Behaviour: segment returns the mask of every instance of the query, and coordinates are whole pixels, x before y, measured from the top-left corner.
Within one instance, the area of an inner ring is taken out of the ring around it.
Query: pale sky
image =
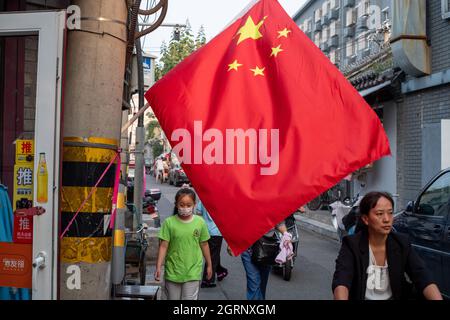
[[[169,8],[164,23],[184,24],[188,18],[195,37],[201,25],[205,27],[207,42],[223,30],[252,0],[169,0]],[[173,27],[160,27],[145,37],[144,48],[145,52],[150,53],[159,57],[159,51],[162,41],[165,40],[168,44]],[[297,11],[307,0],[279,0],[279,2],[291,18]],[[143,0],[141,7],[145,7],[147,0]],[[148,22],[153,22],[154,17],[152,16]],[[150,4],[155,1],[148,0]]]

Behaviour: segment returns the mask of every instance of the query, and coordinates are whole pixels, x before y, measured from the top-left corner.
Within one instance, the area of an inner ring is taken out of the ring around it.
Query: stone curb
[[[301,229],[311,231],[319,234],[330,239],[337,241],[339,241],[339,237],[336,231],[333,226],[326,224],[322,222],[298,215],[294,215],[295,218],[298,226]]]

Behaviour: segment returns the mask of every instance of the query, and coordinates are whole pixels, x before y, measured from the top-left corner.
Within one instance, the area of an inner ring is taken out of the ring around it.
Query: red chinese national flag
[[[234,253],[238,254],[249,247],[267,231],[298,208],[337,183],[350,173],[390,153],[388,139],[377,116],[340,72],[303,33],[275,0],[260,0],[244,15],[206,45],[186,59],[153,86],[145,95],[176,152],[182,156],[183,166],[194,187]]]

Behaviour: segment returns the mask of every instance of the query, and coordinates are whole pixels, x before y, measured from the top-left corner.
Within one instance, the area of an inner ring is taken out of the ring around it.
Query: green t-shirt
[[[174,282],[180,283],[197,280],[201,280],[202,276],[202,267],[203,263],[202,254],[200,243],[206,241],[210,238],[205,221],[202,217],[195,215],[190,222],[184,222],[177,216],[172,216],[166,219],[162,225],[158,238],[169,242],[165,263],[165,279]]]

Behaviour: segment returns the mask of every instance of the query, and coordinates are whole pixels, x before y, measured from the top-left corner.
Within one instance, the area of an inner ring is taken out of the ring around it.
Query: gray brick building
[[[310,0],[305,3],[293,17],[297,24],[343,73],[372,107],[381,119],[390,141],[392,156],[381,159],[368,168],[364,168],[355,173],[351,189],[353,193],[359,192],[364,193],[377,189],[387,190],[398,197],[397,208],[404,207],[408,200],[413,200],[422,186],[435,174],[443,168],[450,167],[450,0],[417,1],[413,4],[409,1],[389,0]]]

